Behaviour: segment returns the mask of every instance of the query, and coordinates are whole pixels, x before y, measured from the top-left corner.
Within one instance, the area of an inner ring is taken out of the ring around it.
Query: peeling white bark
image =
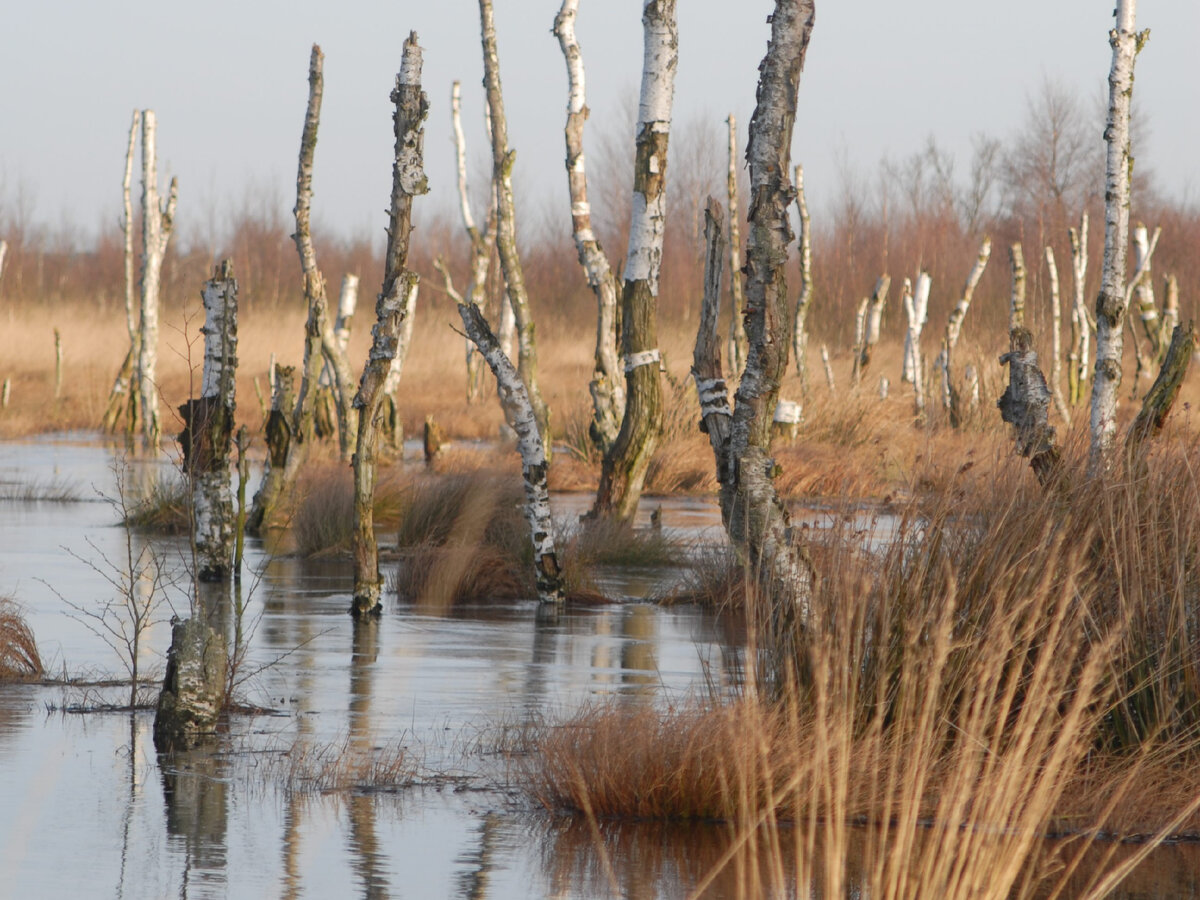
[[[801,378],[802,390],[808,390],[807,352],[808,342],[807,317],[811,304],[813,287],[811,222],[805,196],[803,167],[797,164],[794,170],[796,198],[800,226],[799,239],[799,254],[801,287],[796,306],[793,327],[793,348],[796,372]]]
[[[587,117],[585,73],[581,51],[575,33],[578,0],[565,0],[556,18],[554,29],[566,62],[568,77],[567,121],[565,126],[566,166],[571,206],[572,230],[579,260],[597,302],[597,321],[593,376],[589,388],[593,402],[592,429],[602,452],[608,452],[616,440],[624,414],[625,402],[624,377],[617,364],[617,336],[618,284],[607,257],[592,228],[588,195],[583,133]]]
[[[915,411],[919,420],[925,416],[925,389],[922,357],[920,347],[921,334],[927,318],[928,303],[931,286],[931,276],[925,271],[921,271],[918,276],[915,289],[911,288],[909,280],[905,278],[904,287],[904,304],[908,322],[908,328],[906,334],[903,379],[913,384]]]
[[[1061,303],[1059,279],[1055,256],[1051,246],[1046,245],[1044,252],[1048,271],[1050,284],[1052,324],[1052,361],[1050,381],[1050,387],[1056,408],[1065,423],[1070,426],[1070,414],[1061,389],[1062,362],[1061,333]]]
[[[1162,335],[1162,325],[1155,300],[1152,279],[1152,258],[1161,234],[1161,228],[1157,226],[1151,239],[1147,227],[1140,222],[1134,227],[1133,238],[1135,257],[1135,272],[1127,289],[1127,307],[1132,300],[1136,299],[1139,313],[1145,335],[1151,346],[1151,355],[1156,361],[1165,351],[1165,342],[1171,335]]]
[[[1083,211],[1079,229],[1069,228],[1069,235],[1071,246],[1073,283],[1072,326],[1071,347],[1067,356],[1072,366],[1068,373],[1070,400],[1073,405],[1078,404],[1082,398],[1083,385],[1088,381],[1090,368],[1089,363],[1090,337],[1092,326],[1086,303],[1086,286],[1088,231],[1088,213]]]
[[[821,357],[828,388],[831,395],[836,395],[836,386],[827,345],[821,344]]]
[[[1023,256],[1023,249],[1020,242],[1014,242],[1010,247],[1010,263],[1012,272],[1010,302],[1010,313],[1009,328],[1010,332],[1016,329],[1025,327],[1026,282],[1026,272]]]
[[[941,372],[943,407],[949,412],[952,424],[958,425],[961,411],[957,407],[957,396],[954,389],[953,374],[953,353],[960,336],[963,322],[970,306],[975,291],[990,258],[991,238],[985,235],[974,263],[968,275],[961,295],[949,317],[941,351],[934,367]]]
[[[1136,0],[1117,0],[1116,26],[1110,33],[1112,60],[1109,76],[1109,102],[1106,126],[1105,239],[1101,289],[1096,302],[1096,357],[1091,403],[1089,473],[1094,476],[1106,475],[1113,465],[1118,397],[1122,374],[1123,320],[1126,312],[1125,291],[1126,255],[1129,237],[1129,198],[1132,163],[1129,129],[1135,57],[1150,33],[1135,31]]]

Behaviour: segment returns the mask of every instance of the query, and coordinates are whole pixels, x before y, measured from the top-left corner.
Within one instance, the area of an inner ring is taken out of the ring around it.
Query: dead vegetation
[[[43,673],[43,666],[33,633],[24,618],[21,610],[12,599],[0,597],[0,681],[21,680],[40,677]]]

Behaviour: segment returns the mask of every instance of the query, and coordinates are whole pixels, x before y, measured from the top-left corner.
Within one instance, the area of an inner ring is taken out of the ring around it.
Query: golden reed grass
[[[0,597],[0,681],[39,677],[43,672],[43,666],[33,633],[25,620],[19,607],[10,599]]]

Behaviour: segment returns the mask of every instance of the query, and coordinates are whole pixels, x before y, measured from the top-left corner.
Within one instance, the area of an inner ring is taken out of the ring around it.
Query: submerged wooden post
[[[190,482],[192,493],[192,516],[197,576],[200,581],[224,581],[233,569],[236,523],[230,484],[230,454],[236,405],[237,327],[237,287],[231,260],[223,260],[204,287],[202,294],[206,318],[202,331],[205,337],[205,354],[200,397],[188,401],[178,408],[185,424],[179,440],[183,453],[184,471]]]
[[[601,453],[607,453],[616,441],[624,414],[625,402],[624,374],[620,369],[617,351],[617,324],[619,284],[605,252],[593,230],[588,197],[583,134],[588,113],[582,55],[574,30],[579,0],[565,0],[555,20],[554,31],[566,60],[569,91],[565,131],[566,161],[571,207],[572,230],[579,261],[598,304],[593,376],[589,385],[593,408],[592,422],[588,432]]]
[[[1114,455],[1118,393],[1122,376],[1123,325],[1126,312],[1125,281],[1129,224],[1130,183],[1133,164],[1130,141],[1130,119],[1135,57],[1147,39],[1149,32],[1135,32],[1136,0],[1117,0],[1116,26],[1110,33],[1112,56],[1109,78],[1109,102],[1106,126],[1105,239],[1101,288],[1096,303],[1096,359],[1091,400],[1089,474],[1102,477],[1111,469]]]
[[[407,269],[414,197],[429,191],[423,167],[423,123],[428,111],[428,101],[421,87],[422,54],[414,31],[410,33],[403,47],[402,62],[391,96],[394,107],[394,164],[383,284],[376,303],[376,322],[372,330],[372,346],[353,402],[358,412],[358,437],[353,461],[354,483],[354,525],[353,538],[354,586],[351,613],[358,620],[381,612],[382,579],[380,574],[372,508],[377,474],[378,422],[385,384],[396,359],[406,320],[411,317],[411,301],[420,277]]]
[[[622,296],[621,345],[626,382],[626,408],[618,438],[604,460],[592,515],[629,523],[635,516],[649,465],[662,432],[663,400],[657,327],[657,305],[666,213],[666,178],[669,138],[678,55],[675,0],[645,0],[643,10],[644,58],[636,139],[632,210]]]

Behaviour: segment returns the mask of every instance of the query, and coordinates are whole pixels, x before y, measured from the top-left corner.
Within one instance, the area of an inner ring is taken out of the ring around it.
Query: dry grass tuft
[[[129,503],[123,525],[144,533],[171,535],[187,534],[191,526],[191,494],[187,481],[177,474],[169,475],[159,474],[136,487],[136,493]]]
[[[288,524],[296,552],[306,556],[317,556],[347,554],[351,551],[354,525],[353,476],[349,467],[338,462],[313,462],[303,470],[297,488],[297,498]],[[410,488],[410,481],[395,466],[380,469],[373,501],[373,509],[376,526],[386,528],[400,520]]]
[[[0,598],[0,681],[34,678],[43,675],[43,666],[32,631],[24,619],[18,606],[10,598]]]
[[[276,774],[283,787],[290,792],[305,793],[330,793],[352,791],[397,789],[412,785],[417,767],[406,750],[400,743],[364,746],[362,742],[347,738],[340,741],[324,744],[298,742],[287,753],[275,759]]]

